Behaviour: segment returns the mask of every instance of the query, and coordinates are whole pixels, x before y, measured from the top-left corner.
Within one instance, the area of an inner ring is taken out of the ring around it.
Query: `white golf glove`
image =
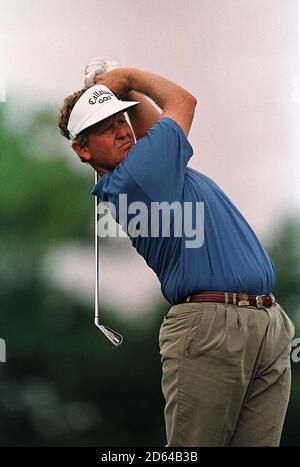
[[[93,57],[95,58],[90,59],[85,68],[85,76],[84,83],[85,87],[90,87],[94,85],[95,84],[94,80],[96,75],[100,75],[107,72],[112,71],[112,70],[120,67],[118,63],[115,61],[107,60],[97,57]]]

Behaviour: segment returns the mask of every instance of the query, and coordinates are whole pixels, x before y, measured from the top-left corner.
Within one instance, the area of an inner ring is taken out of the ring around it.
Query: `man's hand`
[[[125,69],[116,69],[112,71],[107,72],[103,74],[97,74],[94,80],[96,84],[101,84],[107,86],[117,97],[121,99],[131,90],[130,87],[128,72],[128,69],[124,68]]]
[[[101,74],[106,72],[106,60],[97,57],[90,59],[85,68],[85,77],[84,81],[85,87],[90,87],[94,85],[94,81],[95,77],[97,74]]]
[[[94,85],[95,83],[95,79],[96,75],[101,75],[107,72],[114,70],[114,69],[119,68],[119,64],[115,61],[107,60],[99,57],[95,57],[91,59],[90,59],[85,68],[85,77],[84,81],[85,87],[90,87]]]

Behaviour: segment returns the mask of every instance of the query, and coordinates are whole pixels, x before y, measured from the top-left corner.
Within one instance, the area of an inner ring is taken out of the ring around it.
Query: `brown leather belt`
[[[185,302],[215,302],[220,303],[231,304],[241,306],[251,306],[259,308],[271,307],[272,305],[276,303],[275,297],[271,294],[267,295],[249,295],[243,292],[236,293],[230,292],[226,293],[220,292],[200,292],[190,296],[186,298]]]

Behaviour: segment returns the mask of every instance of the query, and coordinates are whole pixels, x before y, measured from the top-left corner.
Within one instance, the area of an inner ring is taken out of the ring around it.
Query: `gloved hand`
[[[119,64],[115,61],[106,60],[98,57],[93,57],[95,58],[90,59],[85,68],[85,76],[84,83],[85,87],[90,87],[94,85],[95,83],[95,76],[98,75],[111,71],[117,68],[119,68]]]

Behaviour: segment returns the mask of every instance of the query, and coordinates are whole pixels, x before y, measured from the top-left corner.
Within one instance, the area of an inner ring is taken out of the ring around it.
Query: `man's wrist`
[[[126,90],[126,94],[127,94],[135,90],[133,86],[133,79],[134,69],[132,68],[123,68],[121,69],[122,71],[125,84],[124,87]]]
[[[124,70],[124,74],[125,88],[126,91],[125,94],[129,94],[133,89],[131,85],[131,75],[132,69],[130,68],[126,68],[121,70]]]

